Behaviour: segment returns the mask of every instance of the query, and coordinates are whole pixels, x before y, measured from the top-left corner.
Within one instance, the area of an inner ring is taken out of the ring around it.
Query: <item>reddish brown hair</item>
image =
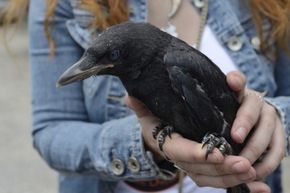
[[[92,21],[92,25],[93,27],[97,27],[101,29],[104,29],[112,25],[114,25],[122,22],[128,20],[129,14],[129,12],[126,0],[108,0],[104,1],[104,0],[99,3],[94,2],[96,1],[88,0],[81,0],[81,6],[85,9],[89,10],[95,17],[95,20]]]
[[[276,44],[278,49],[283,49],[289,52],[290,36],[290,0],[250,0],[250,5],[254,23],[255,23],[258,34],[262,41],[261,46],[262,51],[266,52],[269,42],[269,38]],[[91,27],[97,27],[100,29],[104,29],[109,26],[128,20],[129,14],[129,9],[127,4],[127,0],[81,0],[80,7],[89,11],[95,18],[91,23]],[[12,19],[18,17],[16,16],[23,13],[23,8],[27,7],[28,0],[10,0],[10,2],[6,13],[5,20],[6,23],[11,23]],[[50,35],[50,30],[49,26],[50,22],[53,18],[55,6],[56,6],[57,0],[46,0],[47,4],[47,8],[45,24],[44,26],[46,35],[50,43],[50,47],[54,50],[54,45],[52,39]],[[265,18],[271,23],[272,27],[269,36],[265,35],[262,27],[262,23]]]
[[[261,47],[262,51],[267,51],[268,40],[274,41],[278,49],[285,49],[289,54],[290,38],[290,0],[251,0],[250,3],[251,11],[253,16],[253,20],[256,26],[257,31],[262,41]],[[271,24],[271,31],[269,35],[264,34],[262,26],[263,18],[266,18]]]

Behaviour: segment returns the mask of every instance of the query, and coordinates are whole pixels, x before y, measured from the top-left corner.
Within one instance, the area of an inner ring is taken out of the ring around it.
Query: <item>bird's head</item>
[[[62,74],[57,83],[58,86],[62,86],[76,81],[85,79],[93,75],[100,75],[104,74],[115,75],[119,77],[134,78],[139,71],[150,62],[152,57],[158,53],[162,44],[166,44],[168,38],[170,39],[168,35],[161,31],[157,28],[149,24],[143,23],[138,23],[126,22],[111,27],[100,34],[86,51],[79,61],[74,64]]]

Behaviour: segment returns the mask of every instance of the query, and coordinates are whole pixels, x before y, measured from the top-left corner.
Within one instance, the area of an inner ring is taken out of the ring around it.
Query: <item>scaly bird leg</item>
[[[205,158],[207,159],[209,154],[213,152],[214,148],[217,147],[223,155],[228,155],[232,154],[232,150],[231,146],[226,140],[224,137],[218,136],[218,134],[214,133],[211,134],[209,133],[205,135],[202,141],[202,149],[206,144],[207,146],[206,154]]]
[[[161,129],[160,130],[156,136],[158,145],[161,151],[163,151],[163,146],[165,142],[166,137],[169,136],[171,139],[171,133],[173,132],[174,128],[171,126],[168,125],[166,126]]]

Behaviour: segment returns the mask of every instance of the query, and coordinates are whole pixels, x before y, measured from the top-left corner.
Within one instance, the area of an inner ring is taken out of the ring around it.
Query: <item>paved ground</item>
[[[56,193],[56,173],[48,168],[33,149],[31,143],[30,128],[31,120],[30,111],[29,80],[27,52],[27,33],[24,27],[22,27],[15,33],[11,42],[9,38],[8,40],[11,52],[9,55],[3,45],[2,31],[0,28],[0,37],[2,38],[0,41],[0,82],[1,86],[0,95],[0,193]],[[283,163],[284,171],[283,181],[285,193],[290,193],[290,185],[289,181],[290,177],[290,160],[289,159]]]
[[[22,26],[21,28],[15,35],[11,42],[8,38],[11,52],[9,55],[3,45],[3,35],[1,29],[0,36],[0,82],[1,86],[0,95],[0,193],[56,193],[56,173],[49,169],[46,165],[40,158],[36,152],[32,147],[30,134],[31,128],[29,79],[28,71],[27,44],[27,33]]]

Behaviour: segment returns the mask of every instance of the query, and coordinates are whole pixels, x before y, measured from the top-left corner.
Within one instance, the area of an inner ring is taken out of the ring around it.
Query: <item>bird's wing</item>
[[[197,58],[189,52],[185,50],[169,50],[164,58],[164,63],[168,72],[172,87],[175,92],[182,98],[189,113],[189,115],[193,117],[193,122],[198,121],[203,126],[202,131],[199,131],[199,133],[207,131],[221,133],[222,133],[226,126],[227,128],[227,123],[225,120],[223,111],[215,104],[210,95],[209,88],[214,87],[214,85],[205,87],[205,84],[210,84],[211,79],[218,75],[214,74],[217,73],[215,67],[207,67],[193,64],[197,59],[200,60],[199,63],[204,62],[205,58]],[[204,65],[208,65],[205,62]],[[211,88],[214,89],[219,89],[217,88]]]
[[[190,74],[182,71],[182,69],[177,66],[172,66],[167,69],[169,74],[169,76],[173,90],[181,97],[184,102],[187,109],[192,119],[195,123],[194,125],[201,125],[203,134],[207,128],[213,132],[217,132],[219,133],[218,129],[221,128],[224,123],[223,119],[222,114],[218,109],[212,102],[205,91],[203,90],[202,86],[199,81],[190,76]]]
[[[164,63],[166,67],[171,78],[172,85],[176,85],[181,84],[190,86],[184,80],[187,79],[187,80],[191,79],[191,85],[188,89],[192,94],[192,86],[196,85],[196,92],[211,102],[218,111],[223,113],[223,115],[229,124],[231,124],[235,117],[236,111],[239,106],[239,104],[235,95],[229,88],[226,81],[226,78],[222,71],[209,59],[204,55],[198,51],[193,49],[186,46],[181,46],[177,44],[180,42],[174,42],[172,47],[170,47],[164,57]],[[176,71],[180,71],[179,73],[185,78],[181,81],[183,82],[177,80],[173,75]],[[181,91],[179,86],[179,92]],[[188,101],[191,99],[187,99]]]
[[[164,57],[164,62],[167,67],[178,66],[183,72],[188,73],[202,84],[204,85],[204,88],[209,95],[215,95],[214,91],[218,93],[221,91],[227,90],[225,76],[221,70],[206,56],[200,52],[192,48],[177,41],[173,41],[171,47],[167,51]]]

